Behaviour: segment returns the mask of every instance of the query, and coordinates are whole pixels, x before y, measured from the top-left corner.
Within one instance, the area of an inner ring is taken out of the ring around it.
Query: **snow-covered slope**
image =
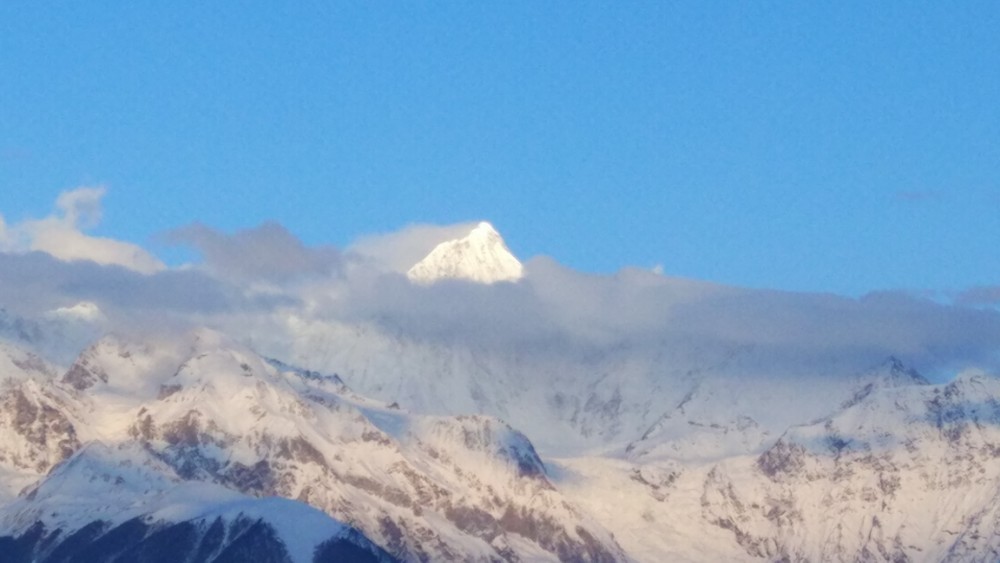
[[[183,515],[165,519],[171,522],[199,522],[199,531],[212,522],[211,508],[231,496],[293,499],[319,509],[338,522],[346,522],[394,556],[408,560],[623,560],[624,554],[600,524],[576,508],[551,485],[544,466],[527,438],[491,416],[423,418],[349,392],[339,379],[300,370],[282,370],[220,334],[203,330],[173,340],[134,342],[108,336],[90,348],[61,376],[23,373],[7,380],[5,396],[18,408],[10,411],[0,468],[11,476],[8,497],[33,476],[41,484],[20,490],[18,498],[0,509],[9,537],[18,539],[39,522],[50,533],[60,529],[63,536],[99,521],[102,534],[136,517],[159,523],[164,512]],[[180,510],[192,491],[211,501],[197,510]],[[223,519],[230,523],[255,518],[252,507]],[[119,496],[99,494],[89,488],[110,482]],[[51,503],[67,504],[50,518],[44,517]],[[212,485],[208,494],[191,486]]]
[[[591,348],[561,348],[557,354],[546,349],[546,341],[506,347],[421,340],[371,324],[334,324],[296,320],[291,330],[303,336],[291,344],[289,351],[295,361],[338,374],[355,391],[420,413],[443,414],[481,413],[499,417],[526,433],[543,453],[560,456],[633,449],[636,456],[644,452],[681,459],[719,459],[730,455],[758,453],[790,426],[828,415],[881,375],[872,372],[844,373],[833,369],[774,372],[753,348],[706,349],[667,342],[658,347],[621,345]]]
[[[106,317],[95,304],[87,302],[81,302],[72,306],[55,309],[37,318],[26,318],[9,312],[0,306],[0,342],[16,346],[45,358],[48,362],[63,366],[70,364],[82,350],[102,335],[106,328]]]
[[[995,502],[1000,490],[1000,379],[970,372],[948,384],[878,388],[834,415],[810,425],[792,428],[743,475],[720,471],[705,493],[717,502],[705,516],[732,531],[747,552],[809,560],[833,556],[852,559],[902,560],[996,560],[1000,555],[1000,527]]]
[[[929,385],[891,363],[879,372],[888,376],[847,403],[838,412],[808,424],[790,428],[759,456],[734,456],[713,462],[679,462],[667,459],[627,461],[602,458],[578,458],[554,461],[555,485],[580,502],[612,530],[627,552],[641,560],[930,561],[996,561],[1000,555],[1000,516],[1000,379],[980,373],[967,373],[949,384]],[[611,497],[631,510],[617,512],[606,504]]]
[[[350,554],[352,561],[390,562],[395,559],[352,528],[303,503],[281,498],[255,498],[215,484],[181,479],[172,468],[139,444],[129,443],[111,447],[99,442],[90,442],[5,509],[0,524],[0,552],[4,553],[4,561],[263,561],[287,561],[293,563],[339,561],[332,553]]]
[[[822,377],[804,377],[797,381],[768,381],[763,377],[756,377],[746,381],[736,377],[724,382],[710,377],[699,378],[697,382],[675,407],[667,411],[646,430],[639,439],[628,444],[625,450],[630,460],[670,459],[689,461],[710,461],[757,452],[773,443],[780,433],[790,425],[804,423],[830,413],[846,404],[853,404],[877,389],[910,385],[923,385],[929,383],[920,374],[906,367],[896,358],[889,358],[880,366],[862,373],[832,381]]]
[[[499,233],[488,222],[481,222],[463,238],[447,241],[436,246],[430,253],[407,272],[408,278],[419,283],[431,283],[443,279],[461,279],[488,284],[503,281],[516,281],[523,276],[523,266],[510,252]]]
[[[358,347],[330,352],[352,370],[337,376],[293,367],[264,357],[218,332],[207,329],[135,339],[105,335],[62,369],[12,339],[0,343],[0,551],[12,561],[160,561],[164,552],[194,561],[271,561],[400,560],[504,561],[997,560],[1000,550],[1000,378],[969,372],[950,383],[934,385],[895,359],[858,373],[769,373],[751,349],[737,349],[724,356],[666,347],[660,356],[641,356],[626,348],[575,357],[508,355],[401,340],[357,328],[333,341]]]

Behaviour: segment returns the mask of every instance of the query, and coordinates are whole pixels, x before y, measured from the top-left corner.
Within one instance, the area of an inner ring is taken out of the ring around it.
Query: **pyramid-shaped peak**
[[[489,284],[501,281],[515,281],[523,277],[523,266],[509,250],[498,232],[489,222],[484,221],[477,224],[465,237],[444,242],[438,245],[424,258],[407,272],[408,279],[420,283],[432,283],[441,279],[460,279]]]
[[[494,235],[499,236],[499,234],[490,222],[482,221],[470,232],[470,235]]]

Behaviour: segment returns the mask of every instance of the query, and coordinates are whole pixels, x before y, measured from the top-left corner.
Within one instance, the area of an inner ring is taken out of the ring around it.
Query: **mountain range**
[[[343,319],[306,330],[292,343],[267,341],[256,327],[154,327],[128,334],[106,330],[105,314],[91,302],[32,318],[8,312],[0,315],[0,547],[5,561],[276,561],[297,563],[339,561],[939,561],[992,561],[1000,557],[1000,378],[976,368],[934,383],[895,357],[805,363],[776,366],[761,346],[665,338],[646,345],[599,335],[592,347],[539,337],[502,343],[427,337],[384,320]],[[486,285],[515,296],[528,275],[491,224],[479,223],[462,237],[440,243],[404,274],[429,297],[477,292]]]

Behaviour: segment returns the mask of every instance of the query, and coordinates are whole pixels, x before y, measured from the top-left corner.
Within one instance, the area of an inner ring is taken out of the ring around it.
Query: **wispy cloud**
[[[137,245],[113,239],[87,235],[84,231],[94,228],[99,224],[102,216],[101,201],[107,191],[102,187],[83,187],[61,193],[57,199],[55,211],[47,217],[40,219],[32,219],[6,226],[0,219],[0,250],[12,252],[41,251],[63,261],[90,261],[105,265],[115,265],[146,274],[164,270],[164,264],[152,255]]]
[[[544,258],[529,261],[523,283],[483,286],[460,282],[441,283],[428,287],[416,287],[397,277],[385,276],[346,292],[345,297],[319,313],[329,319],[379,325],[384,331],[417,341],[494,351],[534,351],[562,358],[602,357],[627,348],[633,357],[645,359],[683,357],[696,350],[705,357],[722,358],[734,350],[751,350],[761,368],[787,374],[818,369],[836,363],[860,370],[893,354],[928,372],[940,372],[964,365],[996,365],[1000,351],[1000,313],[938,303],[901,292],[882,292],[857,299],[831,295],[743,289],[657,275],[643,270],[625,270],[613,276],[591,276],[572,271]]]

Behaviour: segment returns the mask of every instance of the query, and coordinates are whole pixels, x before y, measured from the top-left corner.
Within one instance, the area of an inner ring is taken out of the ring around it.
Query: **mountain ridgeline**
[[[338,561],[996,561],[1000,555],[1000,378],[972,369],[945,383],[933,383],[892,356],[858,370],[837,363],[796,372],[771,370],[760,350],[748,346],[719,349],[667,342],[639,349],[625,344],[593,349],[541,344],[530,350],[415,339],[387,324],[339,321],[294,343],[295,357],[269,358],[246,336],[209,328],[155,331],[145,335],[98,334],[83,329],[102,313],[91,305],[40,319],[0,314],[0,560],[15,562],[257,562],[324,563]],[[405,274],[421,291],[445,291],[449,284],[525,284],[526,272],[491,225],[482,222],[463,237],[441,243]]]

